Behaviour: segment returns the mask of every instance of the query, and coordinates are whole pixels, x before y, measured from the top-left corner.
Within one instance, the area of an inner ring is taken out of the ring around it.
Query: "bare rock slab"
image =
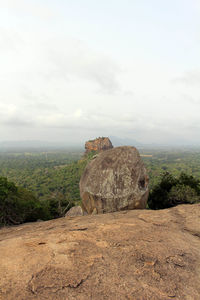
[[[145,208],[148,197],[149,190],[148,189],[148,177],[147,172],[141,159],[138,150],[134,147],[125,146],[121,147],[117,147],[98,154],[86,167],[80,181],[80,193],[82,200],[83,209],[89,214],[93,213],[94,210],[97,214],[130,209],[140,209]]]
[[[132,210],[112,213],[70,218],[64,218],[38,223],[32,223],[0,229],[0,300],[138,300],[200,300],[200,204],[193,205],[181,205],[174,208],[156,211],[146,210]]]

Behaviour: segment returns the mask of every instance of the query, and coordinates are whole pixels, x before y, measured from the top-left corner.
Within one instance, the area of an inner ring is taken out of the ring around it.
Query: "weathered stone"
[[[113,147],[113,146],[109,138],[107,137],[101,137],[94,140],[88,141],[85,144],[85,149],[86,151],[84,152],[88,153],[92,151],[97,151],[99,152],[104,151],[110,149],[114,148]]]
[[[83,217],[69,218],[61,218],[41,223],[29,223],[18,226],[4,228],[0,229],[0,300],[7,300],[88,300],[168,300],[172,299],[181,300],[199,300],[200,291],[200,204],[182,205],[169,209],[153,211],[149,210],[132,210],[124,212],[116,212],[111,214],[91,215]]]
[[[81,216],[85,215],[87,213],[84,213],[82,208],[80,207],[82,206],[75,206],[71,208],[65,215],[65,217],[69,217],[70,215],[70,217]]]
[[[111,212],[129,209],[134,209],[145,208],[148,196],[148,177],[147,172],[142,161],[141,161],[139,153],[135,147],[124,146],[111,149],[101,153],[87,165],[81,178],[80,183],[80,193],[82,200],[82,207],[87,213],[92,214],[95,209],[97,213],[102,213]]]

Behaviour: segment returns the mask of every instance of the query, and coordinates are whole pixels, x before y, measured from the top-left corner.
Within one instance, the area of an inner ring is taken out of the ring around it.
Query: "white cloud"
[[[0,0],[0,9],[5,9],[13,13],[23,14],[40,17],[41,18],[50,18],[56,15],[57,15],[58,12],[52,9],[50,9],[50,6],[43,5],[42,6],[41,1],[34,0],[36,1],[28,0]]]
[[[185,72],[182,76],[175,78],[173,80],[174,83],[181,83],[185,85],[192,86],[200,87],[200,70],[193,70]]]
[[[106,93],[114,93],[120,90],[120,85],[118,81],[117,76],[120,72],[120,67],[110,58],[102,54],[93,51],[89,48],[82,42],[78,40],[66,38],[62,39],[54,38],[56,39],[49,40],[43,43],[43,50],[46,54],[48,58],[48,61],[51,65],[51,72],[47,76],[54,77],[64,77],[69,80],[73,80],[77,78],[81,79],[83,81],[91,81],[98,86],[99,91]]]
[[[8,83],[17,85],[18,91],[21,87],[22,92],[27,89],[31,90],[33,86],[37,86],[38,94],[41,93],[40,89],[43,88],[51,82],[56,81],[60,84],[68,81],[68,85],[75,85],[90,86],[94,91],[108,94],[112,94],[120,91],[121,87],[117,77],[120,72],[120,68],[113,60],[106,56],[91,50],[82,42],[70,38],[62,37],[43,38],[38,32],[37,36],[26,33],[20,34],[10,30],[0,30],[0,33],[3,32],[3,38],[0,39],[0,52],[1,56],[0,59],[1,63],[0,78]]]
[[[84,114],[83,113],[81,109],[77,109],[74,113],[74,117],[78,119],[78,118],[82,118],[80,117]]]

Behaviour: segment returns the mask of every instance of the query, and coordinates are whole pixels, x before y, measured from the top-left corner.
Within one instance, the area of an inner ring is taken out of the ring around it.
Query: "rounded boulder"
[[[96,155],[94,159],[88,163],[82,175],[80,182],[80,193],[82,200],[82,207],[88,214],[97,213],[97,214],[132,209],[142,209],[146,207],[149,192],[148,185],[149,179],[145,168],[138,151],[135,147],[124,146],[122,147],[117,147],[106,151]]]

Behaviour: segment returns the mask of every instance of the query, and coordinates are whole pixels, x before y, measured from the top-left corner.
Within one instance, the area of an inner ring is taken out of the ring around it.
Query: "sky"
[[[99,1],[87,0],[0,0],[0,141],[12,141],[35,140],[73,143],[82,143],[86,140],[100,136],[115,136],[132,139],[148,144],[200,145],[200,0],[103,0]]]

